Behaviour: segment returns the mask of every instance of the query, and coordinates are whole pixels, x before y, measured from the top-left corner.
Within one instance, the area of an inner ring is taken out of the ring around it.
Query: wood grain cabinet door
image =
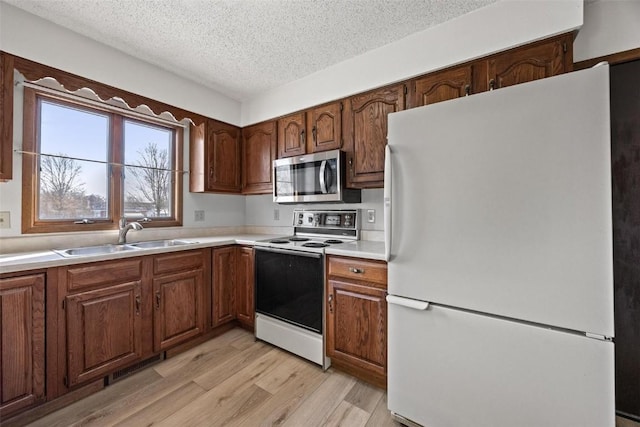
[[[65,298],[67,342],[67,384],[71,386],[106,375],[111,372],[139,360],[142,354],[142,315],[141,284],[139,280],[96,290],[70,295]]]
[[[233,320],[236,318],[235,298],[236,257],[236,248],[232,246],[213,250],[213,274],[212,297],[212,326],[218,326]]]
[[[492,57],[488,62],[488,75],[487,80],[488,88],[500,88],[561,74],[571,70],[572,56],[570,39],[565,36],[555,40],[513,50]]]
[[[410,107],[413,108],[457,98],[472,94],[472,66],[464,66],[456,68],[433,73],[414,80],[411,84],[409,100]]]
[[[40,274],[13,278],[0,279],[0,386],[0,419],[16,411],[44,400],[45,394],[45,373],[44,282],[44,275]]]
[[[250,247],[239,247],[237,250],[237,262],[235,288],[236,313],[238,321],[248,327],[254,327],[254,250]]]
[[[307,127],[310,138],[309,142],[310,152],[318,152],[338,149],[342,147],[342,120],[343,102],[335,102],[330,104],[313,108],[307,113],[309,122]]]
[[[202,269],[197,269],[156,277],[153,281],[154,339],[154,351],[159,352],[204,333],[204,278]]]
[[[382,376],[386,375],[387,356],[386,347],[386,328],[387,324],[386,291],[383,289],[334,280],[329,280],[327,291],[327,355],[333,359],[341,360]]]
[[[242,133],[243,137],[242,150],[242,157],[243,161],[242,166],[242,190],[243,194],[264,194],[271,193],[273,188],[272,175],[272,163],[276,156],[277,144],[276,121],[271,121],[243,128]]]
[[[0,52],[0,181],[6,181],[12,179],[13,119],[13,95],[14,91],[13,80],[14,64],[13,57],[7,54]]]
[[[240,192],[241,188],[241,184],[240,129],[234,126],[223,123],[213,120],[208,120],[207,125],[207,137],[206,141],[207,163],[207,191]]]
[[[278,119],[278,158],[302,155],[306,153],[306,144],[307,140],[306,129],[306,114],[303,112],[291,115]]]
[[[347,103],[345,118],[345,150],[347,154],[347,186],[351,188],[383,188],[384,170],[384,159],[385,147],[387,142],[388,114],[403,110],[405,105],[404,85],[397,85],[350,97]]]

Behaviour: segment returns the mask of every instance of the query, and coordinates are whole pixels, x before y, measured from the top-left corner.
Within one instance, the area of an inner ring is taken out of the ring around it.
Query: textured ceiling
[[[1,0],[10,4],[163,68],[205,85],[238,100],[245,100],[262,92],[308,75],[332,65],[492,3],[497,0]]]

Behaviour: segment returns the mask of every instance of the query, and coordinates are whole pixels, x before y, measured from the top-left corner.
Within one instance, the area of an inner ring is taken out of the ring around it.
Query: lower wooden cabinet
[[[116,284],[96,290],[82,292],[67,296],[65,300],[67,343],[67,385],[71,386],[104,376],[119,368],[137,361],[142,357],[142,322],[141,299],[141,281]]]
[[[249,328],[253,328],[254,324],[254,251],[252,247],[237,247],[237,254],[235,290],[236,311],[237,319],[240,323]]]
[[[45,312],[44,308],[45,296],[45,278],[43,274],[0,279],[0,395],[0,420],[21,409],[43,401],[45,397]]]
[[[360,260],[352,258],[329,257],[327,264],[326,315],[326,351],[333,365],[380,387],[386,388],[387,354],[387,340],[386,267],[386,263]]]

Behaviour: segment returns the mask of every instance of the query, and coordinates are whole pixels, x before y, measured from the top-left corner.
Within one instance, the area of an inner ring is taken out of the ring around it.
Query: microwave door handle
[[[328,191],[326,183],[326,175],[325,177],[326,172],[327,160],[323,160],[321,163],[319,174],[319,178],[320,186],[322,193],[324,194],[328,193]]]

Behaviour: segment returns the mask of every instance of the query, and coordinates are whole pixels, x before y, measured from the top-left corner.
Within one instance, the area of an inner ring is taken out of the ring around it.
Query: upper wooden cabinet
[[[13,134],[13,72],[14,68],[13,63],[13,57],[0,51],[0,181],[6,181],[12,179],[12,156]]]
[[[39,274],[12,278],[0,279],[0,420],[19,410],[43,401],[45,396],[45,293],[44,288],[45,284],[44,275]]]
[[[347,163],[346,182],[348,188],[370,188],[383,186],[385,145],[387,141],[388,114],[403,110],[405,106],[405,85],[402,84],[376,90],[349,98],[346,103],[344,121],[345,147]]]
[[[318,152],[332,150],[341,148],[343,143],[342,138],[342,122],[343,102],[335,102],[313,108],[307,111],[307,124],[308,148],[307,152]]]
[[[412,80],[410,84],[408,104],[410,108],[418,107],[439,102],[457,98],[471,94],[473,78],[473,66],[467,65],[465,66],[449,69],[434,73]]]
[[[246,127],[242,129],[242,194],[267,194],[272,192],[272,163],[276,156],[277,143],[276,122],[270,121]]]
[[[486,75],[481,71],[479,72],[478,91],[496,89],[561,74],[572,70],[573,57],[572,48],[572,35],[568,34],[511,50],[489,57],[486,61]],[[480,63],[478,69],[485,65]]]
[[[277,125],[278,131],[278,158],[302,155],[306,153],[307,138],[306,127],[306,112],[294,114],[278,119]]]
[[[216,192],[239,193],[241,189],[241,165],[240,128],[214,120],[210,119],[198,126],[191,126],[190,135],[190,192]]]

